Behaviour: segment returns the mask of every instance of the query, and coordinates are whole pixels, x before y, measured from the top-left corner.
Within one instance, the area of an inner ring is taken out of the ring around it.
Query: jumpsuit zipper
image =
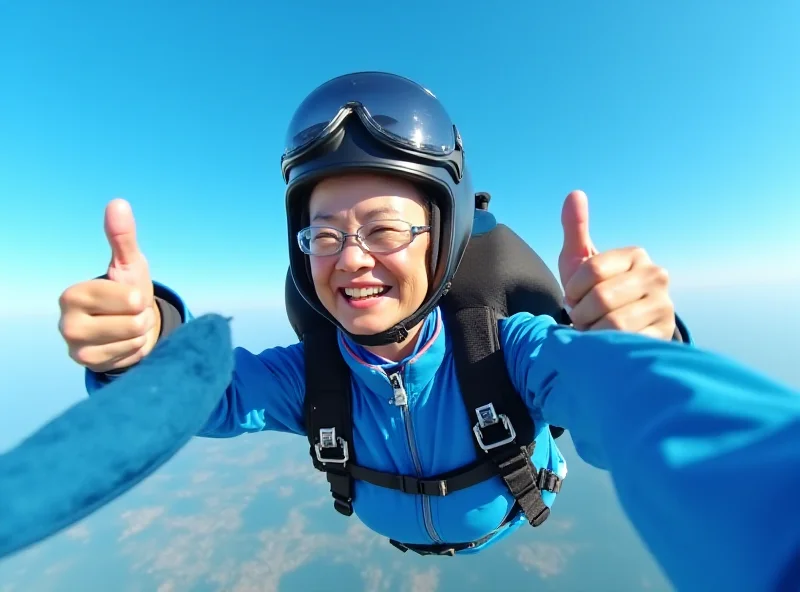
[[[408,398],[401,372],[402,368],[387,376],[392,386],[394,397],[390,402],[399,407],[400,407],[404,421],[405,428],[409,450],[416,469],[417,477],[422,477],[422,470],[416,445],[411,416],[408,406]],[[424,520],[427,533],[435,543],[441,543],[442,541],[433,524],[431,504],[429,496],[421,493],[422,499]]]

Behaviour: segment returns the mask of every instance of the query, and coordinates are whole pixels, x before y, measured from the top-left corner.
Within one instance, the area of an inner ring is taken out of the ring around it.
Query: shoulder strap
[[[544,469],[537,472],[531,459],[535,443],[533,422],[523,400],[515,390],[508,375],[498,337],[498,317],[490,307],[466,307],[451,312],[448,329],[452,339],[454,360],[462,397],[468,414],[475,413],[474,442],[479,461],[486,457],[493,463],[531,525],[539,527],[551,513],[541,496],[541,489],[560,491],[560,479],[553,473]]]
[[[336,329],[324,326],[303,335],[305,366],[305,397],[304,402],[306,427],[312,461],[316,469],[326,472],[336,510],[348,517],[353,513],[353,479],[348,469],[349,463],[355,463],[355,455],[352,445],[351,391],[350,371],[339,352]]]

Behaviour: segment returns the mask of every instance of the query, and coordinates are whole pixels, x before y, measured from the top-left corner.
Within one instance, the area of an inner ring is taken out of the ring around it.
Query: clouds
[[[327,498],[320,498],[291,509],[280,526],[248,534],[242,533],[244,505],[233,502],[226,507],[204,515],[182,516],[164,515],[160,521],[158,531],[146,539],[128,543],[123,551],[131,560],[135,571],[153,576],[164,590],[185,589],[201,583],[214,583],[214,589],[242,592],[278,590],[282,578],[287,574],[298,570],[322,557],[328,557],[335,562],[349,562],[355,567],[370,556],[368,540],[375,536],[354,524],[344,537],[319,531],[303,510],[325,503]],[[430,586],[430,574],[424,575],[420,583]]]
[[[129,537],[137,534],[143,531],[147,528],[158,518],[163,515],[166,509],[163,505],[158,507],[144,508],[136,510],[130,510],[122,513],[121,518],[126,525],[118,540],[121,541]]]
[[[578,545],[571,543],[551,543],[535,542],[517,546],[514,553],[519,564],[527,571],[536,571],[541,578],[549,578],[560,575],[567,569],[569,560],[578,549]]]
[[[64,534],[64,536],[72,540],[85,543],[91,541],[91,535],[88,526],[84,523],[80,523],[67,530]]]
[[[331,510],[325,477],[305,461],[305,442],[291,437],[264,435],[229,441],[199,440],[192,450],[194,462],[178,468],[186,475],[167,480],[173,487],[163,506],[146,506],[123,513],[126,535],[121,549],[136,575],[152,578],[153,585],[166,592],[199,586],[239,592],[280,590],[282,585],[301,586],[305,578],[331,579],[332,590],[345,589],[379,591],[402,590],[437,591],[462,568],[452,562],[432,565],[429,559],[397,552],[385,539],[366,528],[356,517],[345,519]],[[561,574],[568,558],[567,548],[550,550],[543,546],[512,546],[503,548],[524,569],[549,577]],[[553,520],[553,529],[565,534],[573,525],[569,520]],[[202,506],[188,513],[180,504],[189,495]],[[148,499],[157,495],[155,487],[147,492]],[[556,560],[556,566],[548,568],[548,560]]]
[[[411,589],[415,591],[424,592],[435,592],[439,586],[439,569],[434,566],[423,571],[416,572],[412,570],[411,577]]]

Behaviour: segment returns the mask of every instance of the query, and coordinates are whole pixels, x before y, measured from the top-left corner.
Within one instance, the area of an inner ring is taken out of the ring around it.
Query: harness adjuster
[[[352,515],[354,511],[352,503],[352,499],[346,499],[340,496],[335,493],[331,493],[334,500],[333,504],[335,509],[341,514],[348,517]]]
[[[332,428],[321,428],[319,431],[319,442],[314,445],[317,460],[322,464],[331,463],[345,465],[349,459],[349,450],[347,441],[340,437],[336,438],[336,427]],[[340,450],[342,454],[338,457],[323,456],[323,451]]]
[[[446,496],[448,493],[447,482],[444,480],[424,480],[413,476],[403,475],[398,475],[398,483],[399,489],[405,493],[435,496]]]
[[[537,485],[539,489],[556,493],[560,492],[562,484],[562,479],[551,470],[542,468],[538,471],[537,480]]]
[[[493,449],[513,442],[516,438],[516,433],[512,424],[507,415],[503,414],[497,414],[492,403],[490,403],[475,409],[478,421],[473,427],[473,431],[480,447],[486,452]],[[485,435],[482,430],[495,427],[493,426],[501,427],[506,436],[494,442],[486,443]]]

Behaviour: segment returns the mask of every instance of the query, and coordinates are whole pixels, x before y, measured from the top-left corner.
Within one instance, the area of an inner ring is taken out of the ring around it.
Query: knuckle
[[[637,246],[633,246],[635,247],[631,247],[631,254],[635,260],[643,262],[649,262],[650,260],[649,256],[647,252],[644,248]]]
[[[83,346],[85,347],[70,348],[70,357],[79,364],[87,367],[96,363],[96,356],[92,352],[91,348]]]
[[[113,358],[113,364],[109,364],[109,368],[112,369],[128,367],[137,363],[144,357],[142,347],[136,347],[132,345],[124,351]]]
[[[598,286],[592,290],[593,297],[600,309],[605,310],[613,310],[615,303],[613,290]]]
[[[597,283],[602,280],[604,276],[603,271],[604,265],[602,260],[598,257],[592,257],[583,264],[587,278],[593,283]]]
[[[637,268],[639,269],[646,268],[652,265],[651,260],[647,252],[644,248],[637,246],[630,246],[623,249],[624,255],[629,264],[633,268]]]
[[[662,286],[668,286],[670,281],[669,273],[667,269],[661,266],[654,266],[653,273],[654,279],[657,285]]]
[[[130,333],[132,338],[139,338],[147,334],[146,333],[148,328],[148,322],[146,313],[140,313],[130,318]]]
[[[133,338],[130,342],[130,349],[135,352],[136,350],[140,350],[146,345],[147,341],[147,335],[146,333]]]
[[[139,362],[146,356],[143,346],[137,349],[126,361],[126,365],[131,365]]]
[[[617,330],[624,330],[627,325],[625,321],[624,315],[612,313],[609,313],[606,318],[607,318],[607,324],[609,328]]]
[[[666,298],[658,309],[659,317],[665,321],[669,322],[673,322],[675,314],[675,308],[673,302]]]
[[[75,319],[75,317],[71,315],[65,315],[60,318],[59,329],[62,336],[67,342],[74,342],[83,338],[84,334],[84,329],[79,321]]]
[[[59,305],[61,310],[64,311],[68,310],[74,307],[77,299],[78,286],[70,286],[61,293],[59,297]]]
[[[137,288],[133,287],[129,290],[125,292],[124,298],[128,307],[137,313],[144,311],[145,307],[145,301],[142,292]]]

